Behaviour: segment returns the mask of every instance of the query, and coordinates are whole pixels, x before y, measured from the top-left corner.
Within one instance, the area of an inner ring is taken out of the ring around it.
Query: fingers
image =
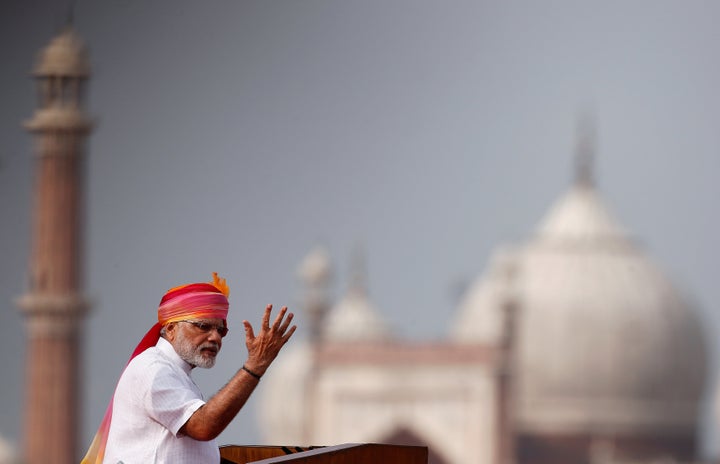
[[[246,336],[246,338],[251,340],[255,338],[254,331],[251,324],[247,320],[243,320],[242,322],[245,328]]]
[[[277,331],[280,325],[282,319],[287,310],[287,307],[282,307],[279,314],[278,315],[275,319],[273,323],[272,329],[276,331]]]
[[[272,309],[272,304],[268,304],[266,307],[265,312],[263,316],[262,323],[262,329],[266,329],[269,330],[269,322]]]
[[[272,326],[269,325],[272,305],[267,305],[263,316],[260,330],[256,337],[251,324],[247,321],[243,321],[246,333],[246,344],[248,351],[248,362],[255,370],[253,371],[263,374],[279,353],[279,352],[296,330],[297,326],[290,326],[295,314],[287,312],[287,307],[282,307],[279,313],[273,320]]]
[[[290,324],[293,319],[294,315],[293,313],[289,313],[285,319],[284,317],[287,311],[287,307],[283,307],[280,312],[275,321],[273,325],[273,330],[280,336],[280,340],[283,346],[287,342],[295,331],[298,326],[292,326],[288,332],[288,328]]]
[[[279,332],[281,335],[285,333],[293,318],[295,314],[291,313],[287,313],[287,308],[286,306],[283,306],[273,322],[272,327],[269,326],[269,320],[272,308],[271,304],[266,307],[266,311],[263,317],[263,327],[274,332]],[[285,316],[287,315],[287,319]]]
[[[288,341],[293,334],[297,328],[297,326],[295,325],[290,328],[290,330],[282,337],[282,341],[283,345]],[[292,317],[288,318],[291,319],[291,318]]]
[[[287,308],[286,306],[282,307],[280,312],[274,320],[272,327],[269,324],[272,308],[272,304],[267,304],[261,323],[261,332],[269,332],[270,330],[284,334],[294,317],[294,313],[287,313]],[[242,320],[244,327],[245,325],[246,334],[252,338],[256,338],[251,324],[246,320]],[[287,314],[287,319],[285,316]]]
[[[283,334],[285,333],[288,327],[293,319],[294,315],[293,313],[289,313],[287,317],[282,323],[279,327],[279,332]],[[284,310],[288,309],[287,308],[283,308],[283,312],[281,312],[281,315],[284,314]]]

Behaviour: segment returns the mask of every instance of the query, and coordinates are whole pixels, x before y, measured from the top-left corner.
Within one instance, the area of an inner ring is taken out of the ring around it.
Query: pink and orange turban
[[[199,283],[184,285],[171,289],[163,296],[158,309],[158,323],[162,325],[172,322],[189,318],[197,319],[206,318],[217,318],[226,320],[229,306],[228,298],[229,294],[229,289],[224,279],[219,278],[215,272],[213,283]]]
[[[167,291],[163,297],[158,308],[158,321],[146,334],[134,350],[128,362],[148,348],[157,345],[162,327],[169,323],[189,319],[222,319],[226,322],[229,305],[229,288],[225,279],[219,278],[217,273],[213,273],[213,281],[208,283],[194,283],[175,287]],[[111,421],[113,400],[111,399],[101,424],[81,464],[102,464]]]

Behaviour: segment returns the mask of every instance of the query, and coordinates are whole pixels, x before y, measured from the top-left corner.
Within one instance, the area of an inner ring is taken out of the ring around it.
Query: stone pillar
[[[504,275],[504,290],[500,305],[502,329],[498,342],[499,354],[499,364],[497,374],[497,388],[498,396],[497,405],[496,451],[495,463],[500,464],[515,464],[516,460],[515,449],[515,441],[514,406],[515,397],[514,393],[516,380],[515,357],[519,303],[519,299],[517,291],[517,264],[510,255],[505,255],[499,265]]]

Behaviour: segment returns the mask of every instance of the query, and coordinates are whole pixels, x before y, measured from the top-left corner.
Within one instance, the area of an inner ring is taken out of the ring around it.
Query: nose
[[[222,337],[219,332],[218,328],[214,328],[209,331],[207,339],[218,344],[220,344],[222,339]]]

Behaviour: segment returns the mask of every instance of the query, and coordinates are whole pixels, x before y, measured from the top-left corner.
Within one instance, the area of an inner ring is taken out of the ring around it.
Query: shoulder
[[[162,354],[162,352],[155,347],[151,347],[138,355],[129,362],[124,371],[121,377],[121,381],[129,382],[134,385],[139,382],[145,385],[152,382],[154,378],[172,376],[177,375],[177,370],[169,359]]]
[[[142,370],[154,366],[170,365],[171,364],[167,358],[163,356],[160,350],[156,347],[151,347],[139,354],[128,363],[126,370]]]
[[[151,347],[131,360],[120,377],[115,392],[115,401],[124,404],[128,403],[142,405],[152,398],[169,391],[187,389],[188,380],[186,375],[155,347]]]

